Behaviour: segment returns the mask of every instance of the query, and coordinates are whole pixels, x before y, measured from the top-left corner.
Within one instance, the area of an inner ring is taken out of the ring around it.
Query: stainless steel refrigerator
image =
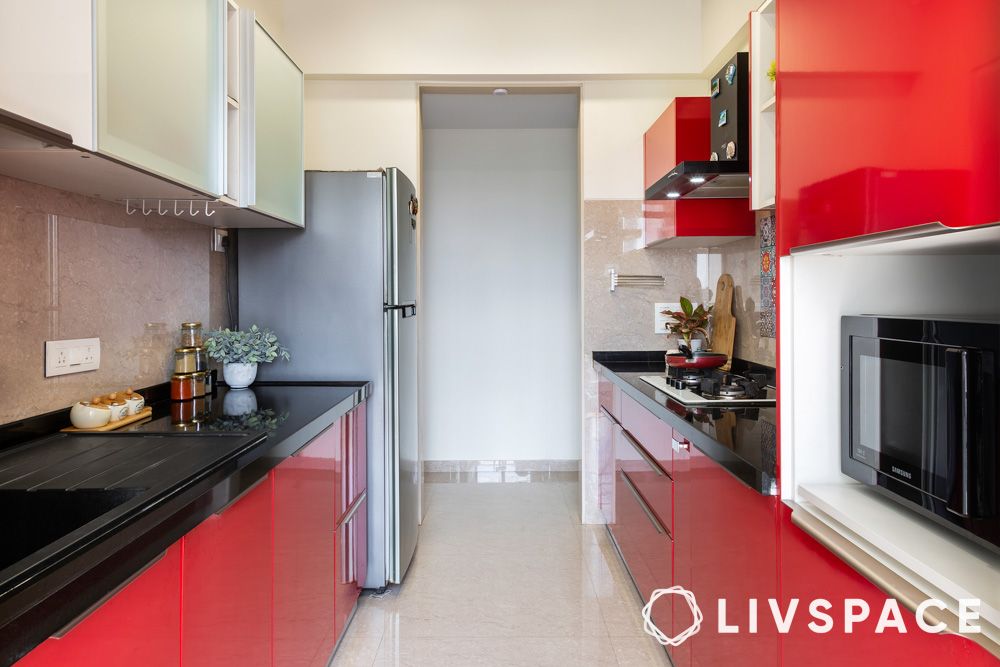
[[[368,464],[369,560],[366,587],[376,588],[402,581],[416,548],[419,519],[419,461],[417,443],[416,369],[417,365],[416,242],[417,197],[412,182],[396,168],[366,172],[305,172],[306,221],[304,230],[239,230],[238,235],[238,309],[241,328],[255,323],[275,330],[291,351],[291,361],[260,365],[260,380],[306,381],[371,379],[374,384],[368,407]]]

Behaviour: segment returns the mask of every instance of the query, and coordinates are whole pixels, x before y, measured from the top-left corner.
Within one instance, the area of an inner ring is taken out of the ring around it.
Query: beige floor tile
[[[427,487],[428,510],[416,554],[404,584],[379,597],[364,595],[334,664],[425,665],[577,665],[655,664],[663,651],[642,631],[640,602],[603,526],[580,525],[578,481],[537,484],[437,484]]]
[[[612,637],[610,640],[614,648],[618,664],[624,667],[672,667],[665,650],[652,637],[646,636],[642,639],[633,638]]]
[[[566,665],[611,666],[618,665],[616,654],[609,640],[597,638],[565,639],[414,639],[402,641],[396,644],[384,642],[374,663],[379,666],[388,665],[411,666],[448,665],[462,666],[466,665],[507,667],[520,665],[561,667]]]

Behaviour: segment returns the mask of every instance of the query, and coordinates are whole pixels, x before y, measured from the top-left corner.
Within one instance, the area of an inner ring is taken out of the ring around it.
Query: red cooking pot
[[[681,352],[675,353],[668,353],[665,355],[667,366],[677,368],[706,369],[719,368],[726,363],[728,359],[727,354],[701,350],[692,351],[685,345],[680,345]]]

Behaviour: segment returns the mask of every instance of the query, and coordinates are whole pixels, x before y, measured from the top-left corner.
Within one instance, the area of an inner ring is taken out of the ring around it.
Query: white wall
[[[307,80],[305,88],[305,152],[304,161],[306,170],[360,170],[393,166],[398,167],[412,179],[419,190],[419,160],[418,155],[419,129],[417,84],[412,81],[345,81]]]
[[[365,78],[388,77],[422,79],[445,75],[573,77],[699,73],[701,69],[701,3],[697,0],[558,0],[508,0],[493,3],[458,0],[383,0],[379,2],[347,2],[343,0],[284,0],[284,28],[291,54],[307,73]]]
[[[674,97],[708,95],[708,81],[675,79],[644,81],[587,81],[582,86],[582,115],[581,119],[583,187],[584,199],[643,199],[643,133],[659,116]]]
[[[580,458],[580,335],[578,130],[574,127],[424,130],[424,179],[422,221],[422,368],[420,396],[423,408],[422,457],[426,460],[532,460]],[[431,127],[440,125],[424,107],[424,119]],[[516,98],[498,100],[516,113]],[[460,106],[472,96],[448,94]],[[576,95],[564,95],[575,106]]]
[[[749,38],[748,22],[749,13],[761,5],[764,0],[701,0],[701,61],[708,77],[715,73],[736,50],[746,50]]]

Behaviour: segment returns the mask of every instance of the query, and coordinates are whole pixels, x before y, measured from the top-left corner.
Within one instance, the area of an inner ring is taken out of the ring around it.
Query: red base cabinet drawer
[[[614,521],[607,524],[643,600],[648,602],[651,593],[658,588],[669,588],[673,582],[673,544],[669,529],[658,517],[653,508],[621,465],[616,465],[615,482]],[[654,623],[668,633],[672,626],[671,615],[671,600],[667,597],[655,605],[651,617]],[[615,451],[628,452],[632,447],[619,426],[614,431]],[[617,464],[623,464],[626,468],[635,467],[627,457],[618,459]],[[670,484],[670,479],[663,475],[661,484]]]
[[[364,498],[357,502],[353,512],[341,524],[337,531],[336,600],[335,636],[339,638],[346,629],[347,623],[361,593],[366,575],[367,557],[367,503]]]
[[[792,598],[799,598],[800,609],[788,635],[780,635],[782,666],[839,667],[846,664],[861,665],[900,664],[909,667],[928,667],[946,665],[961,665],[965,667],[996,667],[1000,662],[972,641],[956,635],[946,634],[936,635],[924,633],[917,627],[915,616],[901,605],[900,610],[908,631],[903,635],[890,628],[880,635],[873,631],[888,596],[810,536],[791,522],[791,509],[782,504],[780,530],[781,598],[784,609]],[[809,630],[808,604],[818,598],[829,600],[834,605],[830,613],[834,620],[834,629],[826,634],[816,634]],[[850,635],[844,633],[843,607],[846,597],[865,600],[871,610],[870,618],[856,625]]]
[[[296,455],[285,460],[274,471],[274,665],[325,666],[335,645],[335,536],[341,443],[342,437],[341,424],[339,420]]]
[[[177,667],[180,663],[181,635],[181,547],[179,543],[170,547],[163,556],[121,590],[88,615],[61,637],[48,639],[17,663],[17,667],[136,667]]]
[[[768,598],[778,598],[776,498],[760,495],[688,443],[679,443],[675,456],[674,481],[674,582],[695,594],[704,616],[701,631],[679,647],[670,649],[675,665],[713,666],[730,665],[773,667],[779,663],[777,632],[770,620]],[[685,602],[679,598],[674,603],[675,614],[674,633],[678,633],[691,623],[691,615]],[[719,633],[718,599],[726,599],[726,623],[741,628],[737,634]],[[759,628],[755,635],[748,632],[748,600],[758,599]]]
[[[185,667],[199,666],[214,667],[222,665],[262,666],[271,665],[272,547],[272,479],[269,475],[228,508],[208,518],[183,538],[183,557],[182,658]]]
[[[629,396],[623,394],[621,398],[621,424],[658,463],[667,472],[672,474],[673,456],[671,445],[672,441],[672,429],[655,415]]]

